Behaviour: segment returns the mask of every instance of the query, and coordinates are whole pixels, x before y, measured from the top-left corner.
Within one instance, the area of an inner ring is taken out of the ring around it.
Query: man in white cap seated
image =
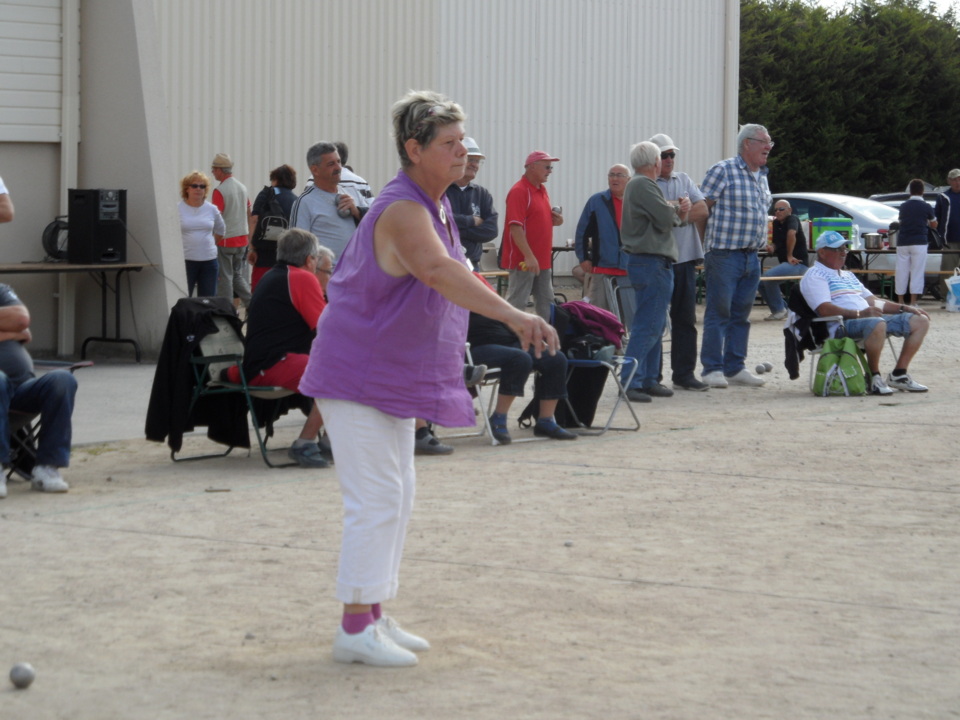
[[[929,315],[920,308],[891,302],[876,297],[866,289],[854,274],[843,269],[847,254],[849,241],[838,232],[828,231],[818,237],[816,245],[817,263],[804,274],[800,284],[800,290],[808,306],[820,316],[840,316],[844,318],[845,335],[855,340],[863,340],[868,366],[871,373],[870,394],[889,395],[894,389],[910,392],[925,392],[928,388],[915,382],[908,373],[909,364],[920,347],[929,328]],[[895,368],[884,381],[879,369],[879,361],[887,335],[903,336],[904,340]],[[840,323],[830,323],[831,336],[837,332]]]
[[[475,271],[480,271],[480,262],[485,242],[495,240],[498,234],[498,215],[494,208],[491,194],[483,187],[473,182],[485,158],[474,139],[467,136],[463,141],[467,148],[467,161],[463,177],[450,185],[446,192],[460,236],[462,246]]]

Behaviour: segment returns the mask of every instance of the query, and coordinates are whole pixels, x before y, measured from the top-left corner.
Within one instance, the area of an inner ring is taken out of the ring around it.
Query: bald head
[[[611,193],[614,197],[622,198],[625,190],[626,185],[630,177],[630,169],[625,165],[619,164],[615,164],[608,170],[608,186]]]

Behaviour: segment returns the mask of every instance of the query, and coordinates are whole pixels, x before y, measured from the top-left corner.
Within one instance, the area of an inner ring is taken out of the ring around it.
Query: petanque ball
[[[755,372],[759,375],[761,375],[765,373],[767,369],[765,365],[763,363],[759,364],[755,367]]]
[[[773,364],[769,362],[764,362],[763,364],[766,370],[766,372],[772,372],[774,368]]]
[[[24,689],[29,687],[34,680],[36,674],[34,668],[28,663],[17,663],[11,668],[9,676],[12,683],[17,689]]]

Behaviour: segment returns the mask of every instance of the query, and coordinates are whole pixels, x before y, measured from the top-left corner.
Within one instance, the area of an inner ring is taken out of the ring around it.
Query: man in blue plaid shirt
[[[771,198],[767,177],[767,158],[774,144],[766,128],[759,124],[744,125],[738,136],[738,156],[717,163],[707,171],[701,189],[711,213],[707,223],[704,241],[705,258],[706,296],[701,355],[703,381],[712,388],[724,388],[731,384],[760,387],[765,381],[749,372],[745,367],[750,325],[749,317],[757,292],[760,275],[760,264],[757,251],[766,245],[767,216]]]

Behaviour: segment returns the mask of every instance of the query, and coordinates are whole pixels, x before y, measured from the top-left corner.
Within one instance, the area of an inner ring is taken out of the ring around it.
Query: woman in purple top
[[[383,614],[379,604],[396,596],[400,561],[414,497],[414,417],[449,426],[471,425],[475,422],[462,371],[468,310],[505,322],[517,334],[523,346],[554,353],[559,345],[555,331],[538,317],[515,309],[485,287],[468,269],[445,190],[463,175],[467,156],[461,107],[436,92],[410,92],[393,106],[393,126],[402,168],[373,203],[341,257],[328,287],[329,306],[323,313],[300,386],[301,393],[316,398],[332,443],[344,506],[344,523],[336,593],[345,610],[334,643],[334,660],[385,666],[409,666],[418,663],[414,651],[427,650],[427,641],[401,629],[393,619]]]

